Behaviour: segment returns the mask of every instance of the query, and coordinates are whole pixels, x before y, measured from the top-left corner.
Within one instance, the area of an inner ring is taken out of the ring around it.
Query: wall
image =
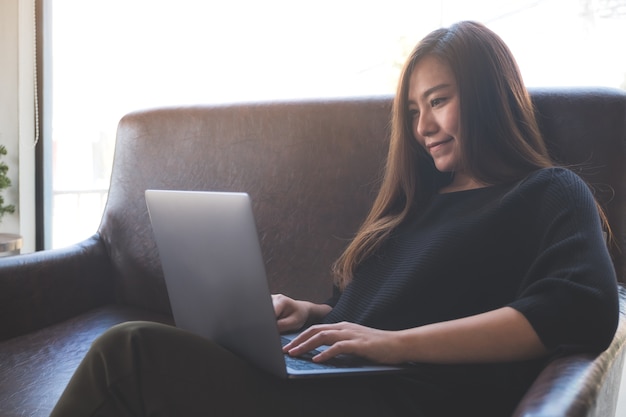
[[[35,163],[34,92],[33,74],[34,36],[33,0],[0,0],[0,143],[4,144],[8,152],[3,161],[9,166],[8,175],[12,182],[12,188],[2,191],[6,204],[15,204],[17,209],[15,214],[8,214],[3,217],[0,226],[0,233],[18,233],[24,237],[23,253],[33,251],[35,246],[35,195],[34,172]]]

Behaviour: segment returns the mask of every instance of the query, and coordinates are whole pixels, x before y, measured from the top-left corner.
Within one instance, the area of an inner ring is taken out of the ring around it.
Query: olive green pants
[[[397,409],[398,405],[392,398],[397,397],[387,377],[351,377],[298,380],[283,380],[257,369],[230,352],[211,342],[175,327],[145,322],[133,322],[115,326],[97,339],[75,373],[52,413],[52,417],[95,416],[187,416],[343,416],[373,416],[380,417],[406,414]]]

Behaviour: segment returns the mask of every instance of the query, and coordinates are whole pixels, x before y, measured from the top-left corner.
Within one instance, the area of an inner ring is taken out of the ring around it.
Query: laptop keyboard
[[[345,368],[352,368],[366,365],[368,362],[361,358],[353,356],[344,355],[333,358],[322,363],[313,362],[312,358],[321,352],[318,350],[313,350],[297,357],[293,357],[285,353],[285,359],[286,365],[290,368],[299,370],[322,369]],[[281,342],[284,347],[290,340],[287,338],[281,336]]]

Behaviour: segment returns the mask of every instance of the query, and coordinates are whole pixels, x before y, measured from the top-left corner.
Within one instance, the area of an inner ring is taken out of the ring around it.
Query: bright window
[[[47,209],[51,220],[47,226],[47,247],[59,247],[78,242],[97,231],[107,193],[117,121],[128,111],[158,106],[311,97],[349,96],[393,93],[401,65],[414,44],[429,31],[465,18],[481,21],[501,35],[515,53],[528,86],[555,86],[596,85],[626,88],[626,57],[623,42],[626,37],[626,0],[521,0],[504,2],[497,0],[319,0],[311,3],[291,0],[240,0],[218,1],[190,0],[52,0],[46,21],[50,26],[51,86],[44,94],[51,94],[51,132],[46,139],[52,150]]]

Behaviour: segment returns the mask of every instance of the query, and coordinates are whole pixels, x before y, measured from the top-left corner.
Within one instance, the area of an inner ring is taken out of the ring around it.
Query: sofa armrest
[[[611,344],[607,350],[596,356],[588,354],[579,354],[558,358],[547,365],[529,389],[516,410],[512,417],[550,417],[557,416],[580,417],[607,417],[615,415],[626,349],[626,289],[620,286],[620,319],[618,328]]]
[[[0,259],[0,340],[4,340],[39,329],[114,300],[114,293],[110,260],[104,245],[97,234],[82,242],[63,249],[43,251]]]

